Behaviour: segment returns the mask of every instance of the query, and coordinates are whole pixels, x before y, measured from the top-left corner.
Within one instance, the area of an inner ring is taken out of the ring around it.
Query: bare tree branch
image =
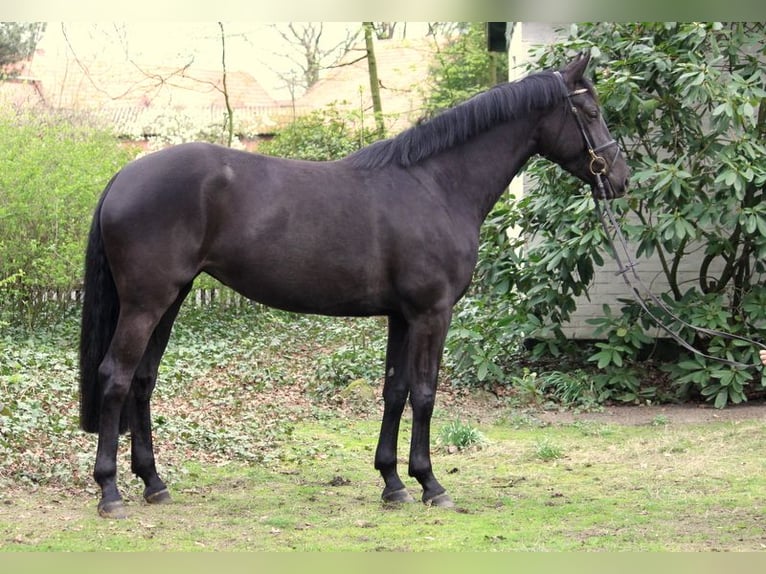
[[[140,81],[135,82],[121,93],[116,94],[112,94],[96,83],[89,68],[78,55],[68,35],[65,24],[62,22],[61,27],[62,34],[76,65],[78,66],[87,80],[95,90],[113,100],[118,100],[127,96],[139,88]],[[183,76],[192,63],[193,59],[179,68],[165,75],[149,72],[141,68],[139,64],[132,60],[129,60],[130,64],[140,71],[144,77],[155,81],[154,89],[160,89],[164,84],[168,84],[173,77],[179,76]],[[143,86],[139,89],[145,90]]]
[[[328,66],[324,69],[334,69],[341,68],[353,65],[368,58],[366,51],[363,55],[353,60],[339,63],[333,65]]]
[[[284,54],[279,54],[290,61],[300,73],[300,78],[298,82],[304,89],[308,89],[318,81],[322,70],[330,69],[337,66],[342,59],[352,48],[358,40],[360,33],[360,29],[352,30],[346,30],[344,37],[331,45],[327,45],[324,24],[320,22],[307,22],[303,23],[291,22],[285,26],[272,26],[282,38],[293,47],[297,47],[300,53],[300,57]],[[296,86],[296,81],[294,69],[286,73],[277,71],[277,75],[289,86]]]
[[[375,35],[378,40],[388,40],[394,37],[395,30],[398,22],[373,22],[372,24],[374,29]],[[406,23],[405,28],[406,30]]]

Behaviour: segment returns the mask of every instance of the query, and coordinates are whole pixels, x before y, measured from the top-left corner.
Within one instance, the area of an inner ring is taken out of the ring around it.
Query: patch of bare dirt
[[[539,419],[552,424],[566,424],[581,420],[628,425],[641,425],[655,423],[659,421],[671,423],[700,423],[720,421],[736,421],[766,418],[766,403],[729,406],[723,409],[717,409],[709,405],[697,404],[628,406],[621,405],[604,407],[602,411],[594,412],[556,411],[543,411],[536,415]]]
[[[589,421],[628,425],[639,425],[665,423],[690,424],[723,421],[736,421],[758,419],[766,419],[766,401],[759,400],[737,405],[730,405],[723,409],[718,409],[707,403],[664,404],[652,405],[612,405],[589,411],[579,411],[575,409],[554,409],[523,407],[518,409],[530,412],[537,419],[548,424],[570,424],[577,421]],[[514,409],[505,397],[483,390],[458,389],[442,383],[437,392],[436,406],[451,415],[477,421],[490,422],[506,416]],[[347,416],[370,416],[374,418],[383,414],[382,386],[374,387],[374,398],[355,403],[338,395],[327,401],[325,406],[334,409]]]

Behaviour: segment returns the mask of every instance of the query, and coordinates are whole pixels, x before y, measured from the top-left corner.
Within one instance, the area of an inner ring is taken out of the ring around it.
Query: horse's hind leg
[[[122,518],[126,516],[122,499],[116,484],[117,456],[121,414],[126,403],[130,398],[133,379],[144,355],[151,337],[164,314],[178,296],[177,291],[169,300],[168,304],[158,304],[148,308],[145,304],[125,302],[121,307],[116,329],[108,350],[99,368],[99,377],[101,382],[102,396],[98,443],[95,466],[93,476],[101,488],[101,499],[98,505],[98,511],[101,516],[113,518]],[[135,418],[136,414],[131,414],[133,405],[129,403],[126,411],[129,417]]]
[[[116,484],[116,463],[121,414],[130,391],[132,379],[144,353],[144,350],[156,324],[157,318],[151,314],[134,310],[124,306],[121,309],[117,327],[109,348],[99,368],[99,377],[101,381],[102,396],[98,444],[93,477],[101,488],[101,499],[98,506],[100,516],[114,518],[125,518],[125,513],[122,498]]]
[[[166,312],[153,332],[135,375],[128,399],[132,404],[128,410],[130,414],[131,448],[131,467],[134,473],[142,479],[145,485],[143,496],[147,503],[161,503],[170,501],[170,495],[165,484],[157,474],[153,446],[150,401],[152,393],[155,388],[160,361],[168,343],[174,321],[183,302],[191,287],[190,283],[179,295],[175,302]]]

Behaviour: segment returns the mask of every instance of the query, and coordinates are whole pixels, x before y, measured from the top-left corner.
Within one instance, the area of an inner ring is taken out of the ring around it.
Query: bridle
[[[595,177],[597,186],[602,198],[607,198],[604,182],[604,177],[608,175],[609,168],[617,157],[620,151],[619,145],[616,140],[612,139],[598,146],[593,146],[592,139],[576,105],[573,104],[572,97],[588,93],[588,88],[582,88],[569,91],[560,72],[556,71],[553,74],[558,78],[564,94],[567,100],[569,110],[573,115],[575,119],[586,146],[586,149],[590,157],[589,168],[590,173]],[[599,153],[613,146],[616,148],[610,162],[609,162]]]
[[[634,298],[645,313],[663,330],[684,348],[704,358],[711,359],[735,368],[752,368],[753,365],[709,355],[697,349],[688,343],[676,332],[662,322],[648,307],[638,288],[631,281],[631,277],[657,307],[679,325],[709,336],[717,336],[732,340],[739,340],[766,350],[766,345],[738,335],[692,325],[680,318],[669,309],[666,304],[651,292],[635,271],[638,265],[633,259],[626,240],[620,229],[617,219],[611,209],[608,200],[602,203],[598,199],[608,199],[603,181],[612,163],[607,161],[599,153],[613,146],[616,148],[612,161],[613,162],[620,150],[618,143],[613,138],[601,145],[594,147],[590,136],[577,108],[572,101],[572,97],[589,92],[586,88],[577,89],[570,92],[566,85],[560,72],[553,72],[559,80],[567,100],[568,106],[576,121],[585,143],[587,151],[590,157],[589,170],[594,177],[601,197],[594,196],[595,207],[605,233],[610,249],[618,267],[616,274],[622,277]],[[624,264],[615,245],[615,237],[627,262]]]

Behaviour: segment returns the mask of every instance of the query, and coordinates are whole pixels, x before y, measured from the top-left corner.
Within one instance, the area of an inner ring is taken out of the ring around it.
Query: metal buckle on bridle
[[[591,157],[589,168],[592,175],[607,175],[607,163],[605,159],[601,156],[597,155],[591,148],[588,151]]]
[[[608,165],[605,159],[601,156],[596,154],[596,150],[588,149],[591,159],[589,165],[589,169],[592,175],[595,177],[597,186],[601,195],[601,197],[606,198],[606,191],[603,179],[607,174],[608,169]],[[601,146],[602,149],[605,146]]]

